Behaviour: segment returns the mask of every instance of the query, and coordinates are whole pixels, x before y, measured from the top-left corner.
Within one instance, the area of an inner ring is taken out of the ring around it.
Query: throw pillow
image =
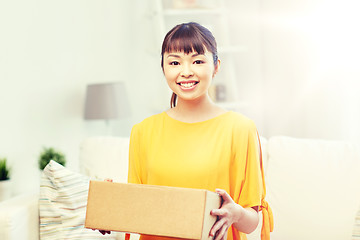
[[[124,234],[112,232],[112,234],[103,236],[100,232],[84,228],[89,182],[90,178],[86,176],[71,171],[54,161],[50,161],[43,171],[41,181],[39,203],[40,227],[40,240],[57,239],[124,239]]]
[[[353,229],[352,240],[360,240],[360,208],[357,212],[356,216],[355,217],[355,223]]]

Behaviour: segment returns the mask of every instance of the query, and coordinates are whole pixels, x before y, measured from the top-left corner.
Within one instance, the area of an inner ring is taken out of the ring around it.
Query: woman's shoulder
[[[140,122],[134,125],[133,128],[134,129],[146,129],[154,127],[160,123],[162,121],[163,121],[164,116],[164,112],[156,114],[155,114],[151,116],[147,117]]]
[[[230,111],[228,115],[227,113],[227,117],[226,120],[230,122],[228,123],[232,123],[232,125],[243,129],[244,128],[256,128],[254,121],[248,117],[240,113],[232,111]]]
[[[150,124],[154,124],[158,123],[158,122],[163,120],[164,116],[164,112],[160,112],[162,113],[155,114],[148,117],[141,121],[139,124],[145,125]]]

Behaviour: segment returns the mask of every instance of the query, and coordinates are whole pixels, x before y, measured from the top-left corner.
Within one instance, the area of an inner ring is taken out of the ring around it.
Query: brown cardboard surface
[[[100,181],[90,181],[85,226],[87,228],[153,235],[191,239],[210,239],[208,235],[211,228],[217,219],[210,215],[210,211],[220,207],[221,199],[216,193],[205,190],[136,184],[129,184]]]

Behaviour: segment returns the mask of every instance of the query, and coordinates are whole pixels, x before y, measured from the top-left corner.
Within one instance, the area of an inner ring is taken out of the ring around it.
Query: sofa
[[[283,136],[275,136],[268,139],[261,138],[262,151],[267,191],[267,199],[272,209],[274,217],[274,230],[271,234],[271,240],[317,240],[322,239],[331,240],[360,239],[360,214],[359,210],[360,202],[360,146],[355,143],[314,139],[301,139]],[[45,208],[51,204],[50,198],[62,190],[60,185],[57,190],[52,187],[46,187],[47,182],[53,184],[52,174],[59,170],[61,177],[71,175],[73,180],[80,181],[83,194],[86,198],[86,186],[90,178],[100,179],[111,178],[117,182],[126,182],[127,176],[128,151],[129,139],[116,137],[92,137],[84,140],[80,145],[80,172],[73,173],[69,170],[55,164],[42,175],[40,192],[18,196],[0,203],[0,240],[36,240],[43,234],[42,239],[124,239],[124,233],[114,233],[104,237],[98,232],[83,228],[84,212],[75,215],[71,209],[67,213],[61,212],[60,218],[67,214],[71,215],[68,219],[78,218],[77,231],[87,231],[85,235],[74,236],[63,234],[64,230],[75,229],[72,225],[65,228],[60,220],[60,225],[53,229],[51,236],[42,233],[44,226],[52,226],[43,221],[44,217],[39,218],[39,214],[44,215],[52,214],[51,210]],[[261,221],[259,227],[251,234],[247,236],[249,240],[260,240]],[[131,239],[137,239],[138,235],[131,234]],[[72,196],[65,196],[64,199],[69,198],[73,202]],[[39,232],[39,223],[42,227]],[[48,192],[50,188],[54,192]]]

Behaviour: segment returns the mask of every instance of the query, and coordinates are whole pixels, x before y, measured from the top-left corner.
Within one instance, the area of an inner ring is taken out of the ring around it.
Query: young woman
[[[132,130],[130,141],[128,182],[133,183],[206,189],[211,191],[215,191],[222,197],[223,201],[221,208],[212,210],[210,214],[219,217],[209,234],[216,239],[246,239],[246,234],[255,230],[259,222],[258,211],[262,209],[264,217],[262,235],[262,239],[269,239],[269,231],[271,227],[272,215],[267,213],[269,209],[264,199],[265,193],[259,141],[256,127],[251,120],[238,113],[224,110],[212,102],[208,93],[212,80],[219,70],[220,64],[217,54],[217,45],[212,33],[204,27],[196,23],[191,22],[175,26],[165,37],[162,47],[162,57],[161,64],[167,83],[173,92],[171,100],[171,108],[164,112],[150,117],[135,125]],[[141,236],[141,240],[156,239],[167,239],[151,236]]]

